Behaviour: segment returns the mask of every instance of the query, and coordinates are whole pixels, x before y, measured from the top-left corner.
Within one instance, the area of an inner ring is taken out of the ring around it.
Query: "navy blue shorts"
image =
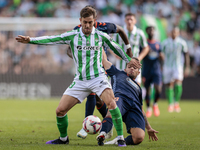
[[[162,75],[160,74],[150,74],[146,76],[145,75],[142,77],[143,79],[144,82],[145,80],[144,85],[146,88],[150,87],[151,83],[158,85],[160,85],[162,82]]]
[[[117,105],[119,108],[122,115],[123,122],[126,124],[127,133],[131,134],[130,131],[131,128],[140,128],[144,130],[145,132],[145,122],[144,117],[142,111],[142,106],[137,106],[132,100],[132,103],[127,101],[125,98],[116,97],[116,101]]]

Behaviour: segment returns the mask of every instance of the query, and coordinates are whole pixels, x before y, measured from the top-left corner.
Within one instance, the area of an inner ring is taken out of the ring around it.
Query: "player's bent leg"
[[[60,134],[60,137],[58,139],[54,140],[52,140],[45,143],[47,144],[68,144],[69,142],[68,133],[67,135],[68,119],[67,112],[75,105],[80,101],[78,99],[68,95],[63,95],[56,110],[57,120],[57,126],[59,130]]]
[[[69,95],[63,95],[56,110],[56,115],[59,116],[63,116],[74,106],[81,101],[78,100],[78,99]]]
[[[152,108],[150,106],[150,87],[148,86],[149,87],[145,86],[146,90],[146,96],[145,97],[147,109],[146,114],[147,118],[150,118],[152,115]]]
[[[173,90],[174,83],[172,82],[168,84],[166,84],[166,96],[168,100],[169,105],[168,108],[168,112],[170,112],[170,113],[174,111],[174,88]]]
[[[92,91],[96,93],[106,104],[112,116],[112,121],[114,125],[118,135],[118,139],[120,144],[118,146],[126,146],[123,135],[123,126],[122,117],[119,109],[116,104],[114,98],[115,100],[114,94],[111,88],[111,86],[107,79],[108,78],[104,76],[103,74],[101,78],[100,76],[97,82],[95,79],[94,83],[91,84]],[[95,84],[98,82],[99,82],[100,85]],[[124,140],[124,144],[121,144],[123,142]],[[94,86],[95,85],[97,86]]]
[[[97,95],[96,98],[96,106],[99,112],[102,116],[104,118],[106,115],[108,110],[106,105],[104,101],[102,101]]]
[[[106,139],[108,139],[112,137],[113,135],[113,125],[111,115],[109,111],[108,112],[106,116],[103,120],[102,123],[102,127],[99,134],[96,138],[98,142],[98,145],[104,145],[103,141]]]
[[[155,90],[155,95],[153,108],[154,116],[158,117],[160,115],[160,111],[158,105],[158,103],[157,103],[159,100],[161,93],[161,91],[162,87],[160,83],[160,85],[154,84]]]
[[[102,146],[103,144],[104,146],[104,140],[111,137],[113,135],[111,135],[113,130],[112,129],[113,125],[111,115],[109,111],[108,111],[105,117],[102,122],[102,127],[99,134],[96,138],[98,142],[98,145]]]
[[[131,131],[131,135],[127,136],[125,139],[126,145],[137,145],[139,144],[144,140],[145,134],[144,130],[143,130],[139,128],[131,128],[130,133]],[[105,145],[118,145],[118,139],[116,138],[112,140],[105,143]]]
[[[140,128],[132,128],[130,129],[131,135],[127,136],[125,139],[127,145],[138,145],[139,144],[144,140],[145,134],[144,130],[143,130]]]
[[[116,104],[115,100],[113,99],[115,98],[112,89],[108,88],[107,88],[101,93],[100,97],[106,104],[112,117],[112,121],[116,129],[118,137],[118,146],[122,147],[125,146],[126,146],[123,135],[123,127],[122,116],[119,109]]]
[[[143,80],[144,86],[146,90],[145,100],[146,102],[146,114],[147,118],[150,118],[152,115],[152,107],[150,106],[151,88],[150,89],[151,82],[150,78],[147,78],[143,77]]]
[[[90,115],[94,115],[93,114],[95,108],[96,102],[96,94],[95,93],[91,93],[87,98],[85,110],[85,118]]]
[[[114,99],[115,99],[114,93],[113,93],[112,89],[107,88],[101,93],[100,97],[106,104],[109,110],[111,109],[111,110],[116,108],[117,105],[116,104]]]

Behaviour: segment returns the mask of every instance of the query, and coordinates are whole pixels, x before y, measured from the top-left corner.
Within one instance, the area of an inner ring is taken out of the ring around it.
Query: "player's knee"
[[[116,104],[114,100],[110,100],[106,105],[107,105],[108,109],[115,109],[116,108]]]
[[[59,107],[57,107],[56,111],[56,115],[59,116],[64,116],[67,112],[61,108]]]
[[[139,144],[143,141],[145,136],[145,132],[141,129],[137,128],[134,128],[131,133],[132,137],[132,138],[134,145],[138,145]]]
[[[144,140],[144,136],[140,135],[136,135],[138,136],[132,136],[132,139],[134,143],[134,145],[138,145],[139,144]]]

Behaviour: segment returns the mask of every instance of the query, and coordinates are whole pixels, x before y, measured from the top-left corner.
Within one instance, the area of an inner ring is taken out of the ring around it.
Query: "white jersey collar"
[[[134,36],[136,33],[137,28],[138,27],[134,26],[132,31],[131,32]],[[128,36],[128,31],[126,26],[125,24],[124,29]]]
[[[169,37],[170,41],[177,41],[179,38],[180,37],[177,37],[173,40],[172,37]]]
[[[81,36],[82,36],[86,35],[82,32],[82,27],[80,27],[80,32]],[[93,26],[91,34],[95,34],[95,27]]]

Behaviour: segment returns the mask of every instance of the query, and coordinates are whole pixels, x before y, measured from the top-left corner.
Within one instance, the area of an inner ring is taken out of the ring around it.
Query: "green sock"
[[[170,105],[171,104],[173,103],[174,93],[173,88],[171,88],[167,87],[166,90],[166,96]]]
[[[120,111],[118,107],[114,108],[116,109],[110,110],[109,110],[111,114],[112,118],[112,121],[116,129],[117,133],[118,136],[123,135],[123,126],[122,117]]]
[[[175,102],[179,102],[182,94],[182,84],[176,84],[175,87]]]
[[[67,113],[66,115],[61,117],[59,116],[57,116],[57,126],[58,128],[60,133],[60,137],[66,137],[67,135],[68,120],[68,118]]]

